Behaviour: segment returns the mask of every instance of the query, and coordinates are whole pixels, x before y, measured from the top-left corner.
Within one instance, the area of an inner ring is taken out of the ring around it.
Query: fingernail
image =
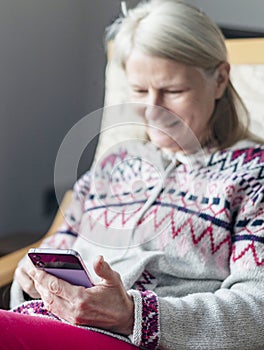
[[[104,259],[102,255],[98,255],[100,256],[97,256],[96,261],[97,259],[98,263],[102,264],[104,261]]]
[[[104,259],[102,255],[98,256],[98,264],[100,269],[103,269],[104,267]]]

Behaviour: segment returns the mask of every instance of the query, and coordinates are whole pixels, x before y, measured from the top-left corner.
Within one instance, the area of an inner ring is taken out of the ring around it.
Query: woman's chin
[[[182,151],[184,151],[184,153],[192,153],[194,152],[201,147],[201,146],[198,140],[193,134],[187,133],[182,132],[180,135],[179,131],[177,137],[175,134],[177,133],[174,133],[174,137],[171,137],[166,133],[154,128],[148,130],[148,135],[151,142],[159,148],[173,152]]]
[[[175,152],[181,150],[181,147],[171,138],[161,133],[161,135],[155,135],[151,133],[148,134],[150,135],[148,135],[152,143],[156,146],[161,149],[167,150]]]

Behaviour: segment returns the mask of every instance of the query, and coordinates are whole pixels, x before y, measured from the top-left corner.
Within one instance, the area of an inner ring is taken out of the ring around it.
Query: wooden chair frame
[[[43,238],[27,246],[16,251],[6,255],[0,258],[0,288],[12,282],[15,270],[19,261],[25,256],[28,250],[32,247],[38,247],[45,238],[50,236],[56,232],[58,228],[62,223],[64,219],[64,213],[70,202],[72,197],[72,191],[68,191],[65,195],[58,211],[49,230]]]

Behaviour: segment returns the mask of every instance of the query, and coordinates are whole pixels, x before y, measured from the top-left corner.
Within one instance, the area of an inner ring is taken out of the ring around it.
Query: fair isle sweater
[[[185,350],[189,349],[226,350],[264,349],[263,317],[264,313],[264,186],[264,148],[249,141],[243,141],[226,150],[211,152],[207,150],[188,156],[179,153],[171,156],[165,155],[150,144],[145,145],[134,142],[120,147],[94,165],[92,169],[78,180],[74,187],[74,198],[65,218],[65,223],[55,235],[44,242],[43,246],[58,248],[72,248],[80,252],[95,280],[91,265],[98,254],[102,254],[115,270],[120,273],[125,287],[133,297],[135,308],[134,330],[131,339],[134,344],[145,349],[162,349]]]

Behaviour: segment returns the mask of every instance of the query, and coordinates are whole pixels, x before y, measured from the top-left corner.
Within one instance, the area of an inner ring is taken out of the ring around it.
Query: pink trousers
[[[138,348],[130,344],[110,336],[69,325],[61,322],[37,316],[31,316],[18,314],[8,311],[0,310],[0,349],[13,350],[36,350],[68,350],[66,349],[81,350],[83,349],[88,350],[136,350]]]

